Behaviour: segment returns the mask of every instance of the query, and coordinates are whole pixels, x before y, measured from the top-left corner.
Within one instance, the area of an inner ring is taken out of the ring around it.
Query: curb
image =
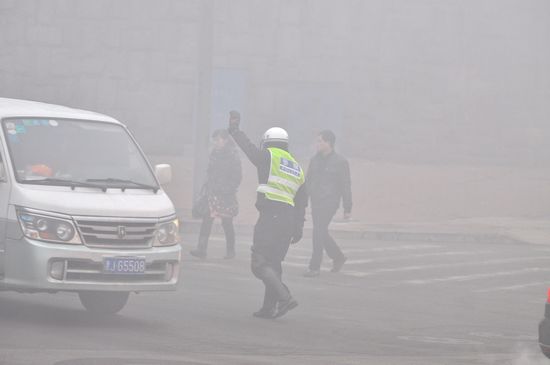
[[[363,230],[346,230],[336,227],[329,230],[333,237],[339,239],[362,240],[391,241],[414,242],[412,241],[459,243],[493,243],[516,244],[521,244],[530,243],[506,235],[495,233],[432,232],[393,231]],[[199,233],[201,222],[197,220],[193,221],[181,221],[181,231],[182,235]],[[235,230],[238,234],[246,236],[252,236],[254,228],[253,225],[239,224],[235,226]],[[220,224],[213,224],[212,233],[217,234],[223,234],[223,230]],[[312,227],[305,227],[303,236],[306,238],[312,238]]]

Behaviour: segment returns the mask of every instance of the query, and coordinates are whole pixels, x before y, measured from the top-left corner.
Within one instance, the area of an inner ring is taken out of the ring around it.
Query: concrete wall
[[[550,102],[550,3],[546,0],[340,0],[212,0],[212,50],[212,128],[225,125],[227,109],[238,108],[243,112],[243,126],[254,139],[275,123],[291,130],[293,148],[303,162],[312,154],[311,141],[316,131],[329,126],[339,134],[338,148],[354,159],[354,166],[370,166],[370,172],[360,168],[354,175],[358,181],[376,180],[377,166],[421,165],[435,168],[483,166],[487,172],[494,166],[546,169],[550,160]],[[129,125],[153,160],[173,162],[177,181],[168,189],[182,211],[189,208],[199,73],[205,71],[199,56],[204,19],[202,0],[0,0],[0,96],[39,100],[99,111],[116,117]],[[389,190],[375,193],[376,197],[394,194]],[[480,189],[467,194],[475,202]],[[356,195],[377,200],[362,190]],[[254,189],[252,179],[245,189]],[[242,198],[248,203],[253,193]]]
[[[198,9],[197,1],[161,1],[157,2],[136,0],[108,1],[103,0],[21,1],[1,0],[0,5],[0,94],[5,97],[30,99],[67,105],[102,112],[116,117],[130,126],[149,153],[182,154],[182,144],[192,142],[192,123],[195,87]]]
[[[548,117],[550,89],[550,2],[543,0],[436,1],[432,0],[343,0],[215,0],[213,8],[213,65],[219,72],[238,71],[242,100],[237,100],[252,133],[258,134],[275,121],[291,130],[300,147],[319,128],[331,126],[347,141],[344,152],[359,157],[380,160],[439,163],[538,164],[550,161]],[[200,38],[201,0],[54,0],[1,0],[0,5],[0,95],[60,103],[102,111],[128,122],[150,154],[182,154],[181,145],[193,142],[193,114],[196,103],[198,44]],[[215,125],[223,123],[219,112],[213,116]],[[228,91],[232,87],[230,78],[224,86]],[[298,148],[305,156],[307,149]]]

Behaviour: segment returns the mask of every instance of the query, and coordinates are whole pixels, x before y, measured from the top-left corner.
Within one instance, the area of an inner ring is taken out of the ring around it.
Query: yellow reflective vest
[[[269,200],[282,202],[294,206],[294,199],[300,187],[305,181],[305,177],[302,169],[290,153],[282,149],[276,148],[267,148],[271,156],[271,166],[268,180],[266,184],[262,184],[258,187],[257,192],[264,193],[266,198]]]

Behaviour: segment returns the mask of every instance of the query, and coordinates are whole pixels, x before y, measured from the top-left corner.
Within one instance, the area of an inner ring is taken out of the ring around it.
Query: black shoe
[[[193,256],[201,259],[205,259],[207,255],[206,256],[206,252],[196,249],[195,250],[191,250],[190,253]]]
[[[331,270],[331,272],[336,273],[340,271],[347,260],[347,258],[346,257],[342,257],[341,259],[333,261],[333,267]]]
[[[273,319],[275,314],[275,310],[274,308],[268,309],[270,308],[262,308],[258,311],[253,313],[253,316],[257,318],[268,319]]]
[[[277,311],[274,316],[273,318],[278,318],[284,315],[289,311],[297,307],[298,306],[298,302],[294,299],[291,296],[290,298],[284,301],[280,301],[278,304]]]

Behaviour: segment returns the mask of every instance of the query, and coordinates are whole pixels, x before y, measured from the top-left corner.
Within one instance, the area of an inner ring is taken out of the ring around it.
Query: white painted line
[[[349,276],[361,278],[366,277],[371,275],[371,274],[367,272],[355,271],[347,270],[343,270],[339,273]]]
[[[501,291],[509,291],[520,290],[526,288],[537,286],[548,286],[550,285],[550,281],[547,281],[543,282],[533,282],[525,284],[520,284],[511,286],[497,287],[490,288],[486,289],[478,290],[474,291],[477,293],[485,293]]]
[[[422,265],[408,266],[393,268],[385,268],[377,269],[370,272],[374,274],[376,273],[397,272],[410,271],[425,270],[442,268],[455,267],[477,266],[496,265],[515,263],[532,261],[545,260],[550,260],[550,256],[544,256],[542,257],[526,257],[506,259],[499,259],[470,262],[446,263],[434,264]]]
[[[290,255],[285,258],[285,262],[288,262],[297,264],[301,262],[305,262],[309,263],[311,257],[299,256]],[[358,265],[376,262],[376,260],[374,259],[365,259],[361,260],[348,260],[346,261],[346,265]],[[327,260],[328,263],[332,260]]]
[[[414,254],[411,256],[418,257],[422,257],[443,256],[462,256],[475,255],[488,254],[495,253],[495,251],[491,250],[486,250],[484,251],[454,251],[434,252],[430,253]]]
[[[380,257],[367,259],[355,260],[348,260],[345,264],[354,264],[375,263],[391,261],[410,260],[410,259],[426,257],[435,256],[474,255],[478,255],[492,253],[495,251],[490,251],[466,252],[462,251],[460,252],[441,252],[418,254],[412,254],[397,256]],[[286,260],[293,260],[297,261],[304,260],[311,260],[311,255],[307,256],[301,255],[295,255],[289,252],[285,259]],[[344,253],[349,257],[349,250],[344,250]],[[369,250],[362,250],[363,252],[367,252]]]
[[[296,263],[285,261],[283,261],[283,266],[294,267],[303,268],[307,268],[309,265],[306,263]],[[323,263],[322,268],[328,270],[332,267],[324,264]]]
[[[345,253],[360,253],[377,252],[381,252],[406,251],[410,251],[431,249],[444,247],[440,245],[426,244],[420,244],[414,245],[410,244],[408,245],[391,246],[391,245],[379,247],[368,248],[354,249],[355,248],[346,249],[345,247],[341,247]],[[311,245],[307,248],[296,246],[291,246],[288,252],[296,251],[305,252],[310,254],[312,252]]]
[[[346,265],[359,265],[363,264],[376,262],[376,260],[374,259],[364,259],[362,260],[347,260],[345,264]]]
[[[342,249],[346,254],[355,253],[363,253],[372,252],[372,250],[363,248],[361,249],[350,249],[342,248]]]
[[[392,246],[388,246],[373,248],[370,250],[373,252],[399,251],[404,251],[409,250],[413,251],[416,250],[421,250],[437,248],[443,247],[441,245],[421,244],[419,245],[408,245]]]
[[[305,263],[299,263],[289,262],[285,260],[282,264],[284,265],[282,266],[297,267],[306,267],[309,266]]]
[[[426,270],[440,268],[474,266],[482,266],[499,264],[513,263],[536,260],[549,260],[550,256],[548,257],[532,257],[511,259],[489,260],[478,262],[443,263],[441,264],[424,265],[400,267],[396,268],[385,268],[367,271],[368,272],[344,270],[340,273],[350,276],[357,277],[364,277],[371,276],[382,273],[401,272],[409,271]]]
[[[531,334],[526,334],[506,335],[501,333],[489,332],[472,332],[468,334],[471,336],[485,338],[494,338],[510,340],[521,341],[536,341],[539,337]]]
[[[488,278],[508,276],[518,275],[539,272],[549,272],[550,268],[528,268],[520,270],[506,271],[497,272],[480,274],[464,275],[460,275],[448,277],[420,280],[413,280],[403,281],[402,283],[406,284],[417,285],[421,285],[441,283],[450,282],[459,282],[470,281],[479,279]]]
[[[403,266],[394,268],[384,268],[367,271],[343,270],[341,273],[345,275],[360,278],[384,273],[416,271],[455,267],[459,267],[497,265],[542,260],[550,260],[550,256],[544,256],[542,257],[528,257],[505,259],[497,259],[472,262],[445,263],[422,265]],[[304,268],[308,266],[308,262],[291,262],[294,261],[300,261],[309,260],[309,258],[292,256],[287,256],[287,261],[283,262],[286,266]],[[388,261],[392,261],[396,258],[389,257],[389,258],[380,259],[348,260],[345,265],[358,265]],[[330,268],[327,263],[322,266],[326,269]],[[399,260],[409,258],[410,256],[398,258]]]
[[[457,345],[484,345],[484,343],[480,341],[456,338],[439,337],[423,336],[398,336],[397,338],[401,340],[419,342],[434,344]]]

